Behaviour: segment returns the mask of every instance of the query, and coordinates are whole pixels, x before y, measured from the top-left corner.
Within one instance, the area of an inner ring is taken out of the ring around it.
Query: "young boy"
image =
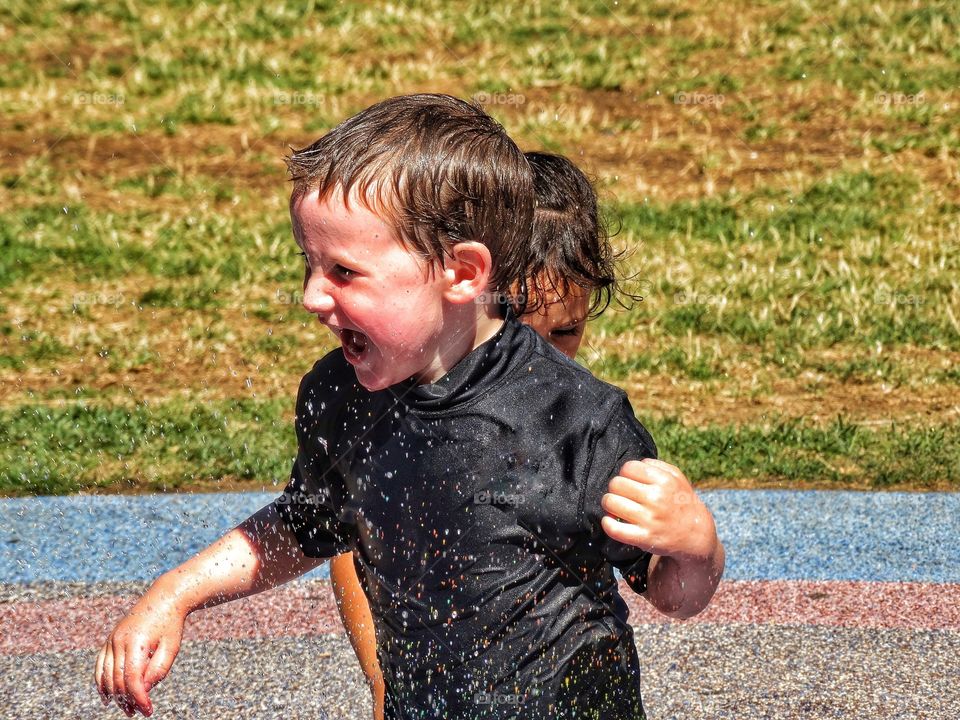
[[[107,640],[97,660],[96,680],[101,691],[131,709],[152,712],[147,690],[166,675],[178,650],[185,616],[194,610],[278,586],[344,551],[355,551],[374,618],[388,718],[643,718],[636,648],[612,571],[617,566],[634,589],[677,617],[695,614],[707,604],[722,573],[723,553],[710,515],[685,480],[651,459],[656,451],[622,392],[593,378],[512,316],[501,317],[499,299],[525,262],[522,244],[529,235],[533,193],[528,163],[500,127],[479,109],[449,96],[418,95],[381,102],[345,122],[289,160],[295,181],[291,204],[294,232],[308,262],[303,306],[336,334],[343,346],[319,361],[301,383],[297,404],[298,452],[285,493],[197,556],[159,578]]]
[[[528,292],[532,298],[518,319],[532,327],[555,348],[574,359],[584,337],[588,318],[601,315],[614,295],[624,294],[618,284],[615,263],[616,257],[600,219],[596,194],[590,181],[577,166],[566,157],[542,152],[526,152],[526,157],[534,175],[535,209],[528,251]],[[353,553],[343,553],[330,561],[331,586],[342,620],[372,692],[375,720],[384,718],[384,683],[377,659],[373,618],[358,576]]]

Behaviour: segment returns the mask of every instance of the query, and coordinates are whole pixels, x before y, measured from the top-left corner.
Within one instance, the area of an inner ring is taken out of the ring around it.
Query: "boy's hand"
[[[129,718],[138,710],[145,716],[152,715],[153,709],[148,692],[167,675],[180,647],[185,616],[173,603],[147,595],[143,597],[115,628],[100,650],[95,666],[95,683],[105,705],[113,698]]]
[[[708,509],[696,495],[689,481],[677,467],[655,459],[625,462],[618,475],[609,482],[608,493],[601,498],[601,506],[609,514],[601,519],[601,526],[609,537],[625,544],[639,547],[656,555],[686,557],[700,559],[710,557],[716,547],[717,537],[713,518]],[[626,522],[617,522],[618,517]]]

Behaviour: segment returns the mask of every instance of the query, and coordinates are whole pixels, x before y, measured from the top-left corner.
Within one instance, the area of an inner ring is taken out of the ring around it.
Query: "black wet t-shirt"
[[[530,328],[510,316],[495,336],[475,349],[436,383],[418,386],[409,381],[375,393],[363,389],[339,348],[320,360],[302,381],[298,397],[296,425],[299,447],[290,482],[275,505],[309,557],[329,557],[352,550],[374,616],[379,658],[387,690],[386,716],[397,720],[589,718],[621,720],[643,718],[639,665],[626,605],[618,593],[614,566],[637,592],[644,591],[649,553],[608,539],[600,525],[600,499],[624,461],[656,456],[655,443],[635,418],[624,392],[597,379],[553,348]]]

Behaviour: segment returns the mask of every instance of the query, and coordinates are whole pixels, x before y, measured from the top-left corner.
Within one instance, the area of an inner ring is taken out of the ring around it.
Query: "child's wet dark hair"
[[[533,227],[524,275],[520,282],[519,294],[525,302],[516,303],[517,312],[533,312],[548,302],[552,291],[563,299],[578,286],[591,295],[588,317],[593,318],[601,314],[615,297],[622,295],[634,298],[620,287],[615,265],[621,256],[613,250],[603,219],[599,213],[596,193],[589,179],[575,164],[565,157],[544,152],[526,152],[526,156],[533,172],[535,196]]]
[[[321,199],[338,189],[348,198],[352,188],[363,205],[390,218],[406,245],[427,260],[442,263],[456,242],[477,241],[489,247],[494,266],[490,284],[493,291],[508,292],[517,270],[524,265],[533,209],[533,185],[528,161],[504,129],[478,105],[448,95],[420,94],[390,98],[374,105],[343,122],[308,147],[293,152],[286,160],[294,185],[291,197],[291,208],[309,192],[318,188]]]

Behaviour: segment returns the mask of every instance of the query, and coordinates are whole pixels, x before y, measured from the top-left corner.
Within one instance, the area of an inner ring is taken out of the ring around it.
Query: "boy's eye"
[[[305,268],[309,270],[310,266],[309,261],[305,252],[300,252],[297,254],[303,258],[303,260]]]
[[[356,273],[354,271],[339,264],[334,266],[334,272],[342,278],[345,279],[349,279],[353,277]]]

